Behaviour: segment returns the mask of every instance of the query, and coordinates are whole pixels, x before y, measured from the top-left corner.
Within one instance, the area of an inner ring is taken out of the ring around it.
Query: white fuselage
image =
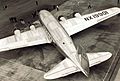
[[[54,43],[61,49],[68,58],[80,68],[81,68],[80,64],[80,60],[76,57],[79,57],[77,55],[77,51],[73,42],[71,38],[60,24],[55,18],[52,14],[45,10],[43,10],[39,13],[40,15],[40,17],[43,23],[50,34],[52,38]]]

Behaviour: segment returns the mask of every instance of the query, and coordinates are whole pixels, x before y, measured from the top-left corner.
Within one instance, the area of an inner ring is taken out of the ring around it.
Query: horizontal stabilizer
[[[70,59],[67,58],[65,59],[61,62],[48,72],[46,74],[45,72],[44,78],[47,79],[54,79],[66,76],[73,73],[81,71]],[[97,53],[86,53],[88,57],[89,61],[89,63],[90,67],[100,63],[107,60],[108,59],[113,55],[109,52],[99,52]],[[79,58],[81,58],[81,54],[80,53]]]
[[[44,78],[47,79],[55,79],[61,77],[63,77],[76,72],[79,70],[74,64],[72,61],[67,58],[61,62],[57,65],[51,70],[44,75]]]

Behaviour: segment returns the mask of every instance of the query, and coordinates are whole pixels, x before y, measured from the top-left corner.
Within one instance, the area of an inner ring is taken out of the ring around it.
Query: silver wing
[[[51,43],[50,35],[49,34],[44,27],[40,27],[38,28],[37,28],[33,30],[31,30],[21,33],[18,31],[17,30],[16,34],[2,39],[0,39],[0,52],[3,51],[5,51],[19,48],[31,46],[42,44],[49,43]]]
[[[65,21],[60,21],[61,24],[69,35],[70,36],[85,29],[90,27],[94,25],[107,19],[120,13],[120,8],[116,7],[115,7],[113,8],[112,8],[100,11],[85,15],[81,16],[82,17],[77,17],[69,19],[68,19]]]

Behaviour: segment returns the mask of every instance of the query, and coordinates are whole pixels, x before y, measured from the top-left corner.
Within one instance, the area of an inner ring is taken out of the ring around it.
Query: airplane
[[[106,9],[101,11],[93,12],[95,13],[87,14],[82,16],[78,13],[75,13],[73,18],[67,19],[63,17],[60,17],[61,22],[60,20],[59,22],[49,11],[45,10],[41,10],[39,13],[40,20],[42,21],[43,26],[39,27],[36,28],[35,25],[31,25],[30,28],[30,30],[22,33],[21,34],[20,30],[16,30],[14,31],[14,35],[0,39],[0,52],[15,49],[31,46],[43,44],[52,43],[66,58],[52,69],[46,73],[45,72],[44,78],[47,79],[54,79],[66,76],[73,73],[82,71],[87,77],[89,73],[89,67],[93,66],[109,59],[112,55],[110,52],[105,52],[89,53],[85,53],[85,51],[82,46],[79,46],[75,47],[75,46],[70,36],[71,36],[77,33],[94,25],[103,21],[116,15],[120,13],[120,9],[118,7],[114,7],[112,8]],[[81,49],[83,50],[80,50]]]

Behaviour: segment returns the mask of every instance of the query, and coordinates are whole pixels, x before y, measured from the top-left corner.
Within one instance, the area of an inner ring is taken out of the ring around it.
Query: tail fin
[[[87,54],[85,52],[84,48],[82,46],[78,46],[77,50],[78,54],[82,54],[81,55],[80,61],[82,69],[81,70],[88,78],[89,72],[89,60]]]

